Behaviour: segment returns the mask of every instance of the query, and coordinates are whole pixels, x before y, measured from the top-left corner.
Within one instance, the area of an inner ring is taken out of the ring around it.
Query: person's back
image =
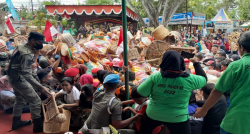
[[[203,122],[202,133],[200,134],[220,134],[220,125],[222,121],[225,116],[227,108],[226,100],[225,96],[222,96],[220,100],[209,110],[207,114],[204,118]],[[201,101],[196,104],[200,107],[203,106],[206,101]]]
[[[121,120],[121,103],[118,99],[114,99],[112,105],[110,109],[112,109],[112,115],[108,113],[108,111],[107,110],[109,101],[114,97],[114,95],[108,92],[103,91],[98,91],[94,93],[94,98],[92,102],[92,109],[91,114],[86,122],[87,127],[90,129],[100,129],[105,126],[108,127],[111,122],[110,118]],[[117,111],[117,109],[120,109],[120,111]]]

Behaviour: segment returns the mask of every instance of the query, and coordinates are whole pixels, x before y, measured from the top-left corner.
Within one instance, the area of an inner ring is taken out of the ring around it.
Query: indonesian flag
[[[11,18],[7,18],[6,22],[7,28],[7,30],[8,34],[15,33],[15,31],[12,25],[12,23],[10,19]]]
[[[120,29],[120,33],[118,41],[118,43],[117,47],[118,45],[117,49],[116,54],[119,55],[124,51],[123,48],[123,31],[122,26]],[[129,47],[126,48],[129,50]],[[126,43],[126,45],[127,45],[127,44]]]
[[[45,38],[47,42],[50,41],[52,41],[52,37],[58,33],[59,33],[57,29],[56,31],[56,28],[53,26],[52,25],[47,19],[46,23],[44,33]]]
[[[117,46],[119,47],[120,45],[123,41],[123,30],[121,26],[120,28],[120,33]]]

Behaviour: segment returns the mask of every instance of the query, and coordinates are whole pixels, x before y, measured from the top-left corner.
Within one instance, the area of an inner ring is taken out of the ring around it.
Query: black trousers
[[[145,113],[142,119],[141,123],[140,134],[152,134],[152,133],[155,128],[159,126],[164,125],[170,130],[171,134],[191,134],[191,129],[189,120],[185,121],[186,122],[175,123],[171,123],[165,122],[154,120],[148,117],[146,113]]]

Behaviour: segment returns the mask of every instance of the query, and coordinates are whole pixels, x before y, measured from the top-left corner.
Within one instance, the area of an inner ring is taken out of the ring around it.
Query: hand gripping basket
[[[64,133],[69,131],[70,121],[71,116],[71,112],[62,108],[59,109],[56,104],[55,99],[53,96],[51,99],[49,98],[42,102],[42,106],[44,115],[44,127],[43,129],[44,133]],[[66,116],[66,120],[62,121],[58,121],[58,116],[62,115],[60,114],[64,114]]]

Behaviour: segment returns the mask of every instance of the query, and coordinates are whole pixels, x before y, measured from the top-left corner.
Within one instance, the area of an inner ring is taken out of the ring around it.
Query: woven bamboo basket
[[[152,33],[153,38],[156,40],[163,40],[168,36],[170,32],[162,25],[161,25],[157,27]]]
[[[81,58],[85,61],[83,62],[89,62],[90,59],[88,55],[84,52],[82,52],[81,54]]]
[[[44,127],[43,129],[44,133],[64,133],[69,131],[70,121],[71,116],[71,112],[67,110],[65,110],[62,108],[57,110],[59,110],[59,113],[64,114],[66,117],[66,121],[62,123],[60,123],[56,120],[55,116],[51,121],[45,122],[44,120]]]
[[[91,51],[87,51],[87,54],[92,62],[96,63],[99,59],[98,58],[98,52]]]
[[[170,45],[167,43],[163,41],[155,40],[157,41],[154,41],[149,45],[145,54],[146,56],[146,60],[149,60],[149,63],[151,63],[151,65],[159,65],[159,62],[156,60],[153,59],[159,59],[162,55],[162,53],[164,53],[170,49]],[[152,60],[154,61],[151,61]]]
[[[131,49],[128,51],[128,59],[131,60],[136,59],[141,57],[137,49],[135,48]]]
[[[45,30],[45,26],[41,26],[41,30],[43,34]]]
[[[63,34],[62,35],[62,42],[67,44],[69,48],[75,45],[76,42],[73,37],[70,33],[65,33]]]
[[[104,70],[107,70],[108,72],[112,72],[112,71],[109,65],[107,65],[103,64]]]
[[[108,53],[111,54],[116,54],[118,41],[113,41],[109,48],[107,50]]]
[[[51,99],[49,98],[43,101],[42,104],[43,111],[44,115],[44,121],[47,122],[51,121],[53,118],[59,114],[59,109],[58,111],[57,105],[55,101],[55,99],[53,96]]]
[[[26,35],[27,34],[26,31],[26,27],[25,26],[21,26],[20,29],[21,35]]]
[[[30,26],[30,32],[37,32],[37,26]]]

